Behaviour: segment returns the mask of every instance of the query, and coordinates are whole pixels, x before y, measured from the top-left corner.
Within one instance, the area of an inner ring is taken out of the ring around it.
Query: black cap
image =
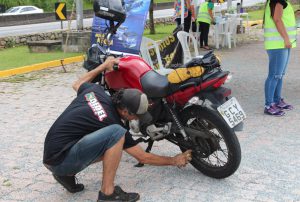
[[[127,108],[130,112],[138,116],[140,124],[143,125],[151,122],[152,118],[151,114],[148,111],[147,112],[149,103],[148,102],[147,95],[141,92],[140,90],[136,89],[125,89],[121,101]]]

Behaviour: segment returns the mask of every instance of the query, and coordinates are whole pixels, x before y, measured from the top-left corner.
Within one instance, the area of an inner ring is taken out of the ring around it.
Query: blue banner
[[[110,48],[112,51],[116,51],[124,53],[139,54],[144,28],[146,22],[150,4],[150,0],[125,0],[126,19],[124,23],[118,28],[117,33],[113,36],[112,40],[112,44]],[[107,33],[107,29],[109,25],[109,21],[99,18],[95,16],[93,20],[92,28],[91,45],[101,41],[106,33]]]

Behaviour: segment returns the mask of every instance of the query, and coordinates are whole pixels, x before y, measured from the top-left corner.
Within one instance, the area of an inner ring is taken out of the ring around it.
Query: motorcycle
[[[140,136],[136,141],[149,143],[146,152],[150,152],[154,142],[165,139],[179,147],[183,152],[190,149],[192,150],[192,159],[190,163],[198,170],[207,176],[220,179],[225,178],[231,175],[238,169],[241,159],[241,148],[234,130],[242,125],[246,115],[236,99],[231,96],[231,90],[223,86],[231,72],[221,70],[220,61],[211,51],[200,58],[195,58],[183,66],[187,68],[197,65],[204,67],[206,72],[199,77],[191,78],[177,84],[172,84],[168,81],[167,77],[159,74],[154,70],[139,56],[126,56],[111,53],[108,45],[100,44],[95,44],[88,51],[88,58],[85,62],[85,68],[91,70],[100,64],[104,62],[107,57],[112,55],[120,58],[119,64],[114,67],[114,71],[106,72],[102,73],[94,82],[99,82],[111,95],[118,90],[125,88],[135,88],[140,90],[146,94],[149,100],[149,111],[152,116],[152,121],[149,123],[140,123],[130,128]],[[118,27],[121,23],[116,24],[110,22],[110,27],[106,37],[106,42],[109,44],[112,35],[115,34]],[[136,166],[142,166],[141,163]]]

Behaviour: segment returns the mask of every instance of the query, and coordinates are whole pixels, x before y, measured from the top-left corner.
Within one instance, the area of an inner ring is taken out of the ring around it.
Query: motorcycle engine
[[[169,134],[170,132],[172,123],[170,122],[163,125],[159,126],[157,126],[153,124],[147,127],[146,130],[147,133],[152,140],[159,140],[163,138]]]
[[[138,120],[133,120],[129,122],[129,126],[132,132],[137,133],[141,133],[145,136],[149,136],[152,140],[159,140],[170,134],[170,132],[172,124],[172,118],[169,117],[169,113],[167,112],[163,106],[161,99],[149,99],[149,104],[148,111],[151,115],[152,116],[152,120],[150,123],[146,123],[142,125],[141,124]]]
[[[137,120],[133,120],[129,121],[129,127],[132,132],[136,133],[140,133],[139,121]]]
[[[157,125],[153,124],[149,125],[144,128],[140,127],[139,121],[137,120],[131,120],[129,123],[130,130],[132,131],[132,132],[137,134],[141,132],[144,136],[148,136],[153,140],[158,140],[163,138],[170,133],[172,123],[171,122],[164,124]]]

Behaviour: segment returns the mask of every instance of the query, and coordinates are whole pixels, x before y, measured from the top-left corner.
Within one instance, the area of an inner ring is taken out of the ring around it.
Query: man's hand
[[[185,167],[192,159],[192,150],[187,150],[187,151],[181,154],[179,154],[172,158],[174,158],[174,165],[180,168],[183,167]]]
[[[88,72],[80,78],[75,82],[74,82],[72,86],[75,91],[77,92],[79,88],[82,84],[86,82],[90,82],[97,76],[102,72],[106,70],[108,71],[112,71],[114,66],[115,65],[119,63],[119,59],[117,58],[112,57],[108,57],[104,63],[100,65],[96,68],[89,72]]]
[[[111,56],[109,56],[105,61],[103,64],[103,65],[105,68],[105,70],[110,71],[112,71],[115,64],[116,66],[119,62],[119,58],[115,58]]]
[[[286,48],[292,48],[292,45],[288,37],[285,41],[284,39],[285,47]]]
[[[141,146],[137,145],[134,146],[126,149],[125,150],[126,152],[135,158],[141,163],[143,164],[147,164],[161,166],[165,166],[170,165],[174,166],[183,167],[187,165],[192,158],[191,152],[193,151],[189,150],[181,154],[179,154],[173,157],[161,156],[151,153],[149,153],[145,152],[143,148]]]

